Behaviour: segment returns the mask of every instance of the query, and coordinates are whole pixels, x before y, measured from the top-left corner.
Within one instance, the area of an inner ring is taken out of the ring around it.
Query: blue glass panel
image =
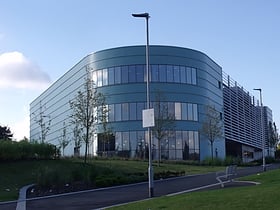
[[[130,65],[129,68],[129,72],[128,70],[129,74],[129,83],[135,83],[136,81],[136,69],[135,65]]]
[[[144,65],[136,65],[136,82],[142,83],[143,81],[144,83]]]
[[[121,82],[121,67],[115,67],[115,84],[120,84]]]
[[[166,65],[159,65],[159,81],[162,82],[166,82],[167,80],[166,76],[167,74],[166,69]]]
[[[174,66],[173,70],[174,72],[174,82],[176,83],[180,83],[180,70],[179,66]]]
[[[108,81],[109,85],[113,85],[114,83],[114,68],[109,68],[108,71]]]
[[[167,66],[167,82],[174,82],[173,75],[174,77],[173,66],[169,65],[167,65]]]
[[[108,84],[108,70],[107,69],[103,69],[103,86],[109,85]]]
[[[180,75],[181,83],[186,83],[187,82],[186,77],[186,67],[184,66],[180,66]]]
[[[122,82],[123,84],[128,83],[128,66],[122,66],[121,68]]]
[[[159,72],[158,65],[151,65],[151,81],[154,82],[158,82],[159,80]]]

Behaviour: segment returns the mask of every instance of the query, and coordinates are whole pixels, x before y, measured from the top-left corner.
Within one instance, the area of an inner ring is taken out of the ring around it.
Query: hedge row
[[[43,143],[30,143],[26,141],[15,142],[15,141],[0,140],[0,161],[15,160],[20,160],[41,159],[53,159],[59,157],[59,151],[54,145]]]

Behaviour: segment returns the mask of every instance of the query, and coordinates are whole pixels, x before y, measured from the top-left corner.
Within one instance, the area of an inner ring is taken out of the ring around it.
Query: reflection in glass
[[[107,69],[103,69],[103,86],[107,86],[108,84],[108,70]]]
[[[186,77],[186,67],[184,66],[180,66],[180,77],[181,81],[180,79],[181,83],[186,83],[187,82]]]
[[[174,66],[173,70],[174,72],[174,82],[176,83],[180,83],[180,70],[179,66]]]
[[[159,81],[162,82],[166,82],[167,81],[166,74],[167,74],[166,69],[166,65],[159,65]]]
[[[120,84],[121,82],[121,67],[115,67],[115,84]]]
[[[109,68],[108,71],[108,79],[109,85],[113,85],[114,83],[114,68]]]
[[[144,66],[142,65],[136,65],[136,82],[141,83],[139,82],[144,82]]]
[[[129,76],[129,83],[135,83],[136,81],[136,70],[135,65],[130,65],[129,68],[128,72]]]
[[[173,74],[174,76],[173,71],[173,66],[169,65],[167,65],[167,70],[166,68],[167,74],[167,82],[173,82],[174,81],[173,78]]]
[[[197,72],[195,68],[192,68],[192,84],[195,85],[197,84],[197,78],[196,80],[197,76],[196,72]]]
[[[124,84],[128,83],[129,79],[128,81],[128,66],[122,66],[121,69],[122,83]]]
[[[191,70],[191,68],[189,67],[186,68],[187,72],[186,70],[187,76],[187,82],[188,84],[192,84]]]

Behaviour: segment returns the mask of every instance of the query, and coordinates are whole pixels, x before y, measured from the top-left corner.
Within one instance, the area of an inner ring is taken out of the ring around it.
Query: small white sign
[[[154,113],[154,109],[144,109],[146,110],[142,110],[142,114],[143,122],[142,120],[143,124],[143,128],[149,127],[153,127],[155,126]]]

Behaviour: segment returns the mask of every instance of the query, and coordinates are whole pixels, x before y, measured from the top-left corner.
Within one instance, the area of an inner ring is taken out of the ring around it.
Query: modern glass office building
[[[70,142],[63,152],[67,155],[74,155],[74,140],[73,125],[69,122],[72,111],[68,102],[76,97],[79,90],[83,90],[85,79],[89,71],[97,91],[105,96],[108,109],[108,123],[113,133],[108,144],[104,145],[101,130],[97,130],[92,140],[89,148],[90,154],[97,155],[105,150],[111,154],[129,157],[136,157],[145,156],[146,146],[148,142],[147,135],[147,129],[142,127],[142,110],[146,108],[146,71],[145,46],[130,46],[104,50],[90,54],[84,58],[67,72],[30,104],[30,141],[42,140],[42,121],[48,129],[44,138],[45,142],[58,145],[62,138],[67,138]],[[173,116],[174,126],[160,143],[152,135],[153,158],[157,159],[159,150],[163,159],[188,159],[201,160],[211,156],[211,145],[201,130],[206,114],[206,106],[213,106],[220,114],[222,122],[226,122],[222,132],[227,136],[229,123],[224,119],[224,109],[225,87],[222,76],[222,68],[204,53],[194,50],[185,48],[168,46],[150,46],[150,95],[151,105],[156,108],[156,104],[160,104],[166,108],[168,115]],[[214,142],[215,157],[224,158],[226,154],[226,141],[224,137]],[[258,148],[260,143],[254,143],[255,134],[252,130],[245,138],[237,141]],[[81,155],[85,149],[83,144],[81,148]],[[237,139],[230,138],[234,143]]]

